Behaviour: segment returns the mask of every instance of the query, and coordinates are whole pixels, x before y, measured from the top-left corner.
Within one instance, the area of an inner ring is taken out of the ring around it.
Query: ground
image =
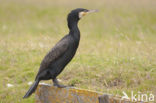
[[[35,101],[34,95],[27,99],[23,100],[22,98],[29,88],[28,82],[33,81],[38,70],[41,60],[45,55],[64,35],[68,33],[68,30],[66,22],[66,18],[69,11],[75,8],[81,7],[89,9],[99,9],[98,13],[88,15],[79,22],[79,26],[81,33],[81,41],[77,52],[74,58],[61,74],[58,78],[60,79],[63,84],[72,85],[79,88],[93,90],[122,96],[122,91],[124,91],[130,95],[130,91],[156,94],[156,18],[156,1],[152,0],[143,0],[139,1],[135,0],[112,0],[106,1],[80,0],[76,1],[72,0],[43,0],[4,0],[0,2],[0,79],[0,103],[30,103]],[[9,88],[7,86],[8,83],[15,85]],[[47,81],[45,82],[52,83],[51,81]]]

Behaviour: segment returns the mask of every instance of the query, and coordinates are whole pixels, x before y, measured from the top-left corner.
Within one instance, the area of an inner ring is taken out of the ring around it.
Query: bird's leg
[[[65,88],[66,86],[59,84],[58,80],[56,78],[54,79],[53,80],[53,85],[58,87],[61,88]]]

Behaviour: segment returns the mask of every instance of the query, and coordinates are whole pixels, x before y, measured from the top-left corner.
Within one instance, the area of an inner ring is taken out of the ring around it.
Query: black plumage
[[[59,84],[56,78],[62,71],[65,67],[71,60],[75,54],[77,49],[79,45],[80,36],[80,32],[77,24],[81,17],[85,15],[87,13],[89,13],[89,10],[81,8],[77,8],[79,9],[72,10],[68,15],[67,22],[68,22],[69,34],[68,34],[61,39],[47,54],[42,61],[40,65],[40,67],[37,75],[33,84],[23,98],[27,98],[28,97],[35,91],[37,87],[39,82],[42,80],[47,80],[52,79],[54,84],[54,86],[61,87],[66,87],[64,86]]]

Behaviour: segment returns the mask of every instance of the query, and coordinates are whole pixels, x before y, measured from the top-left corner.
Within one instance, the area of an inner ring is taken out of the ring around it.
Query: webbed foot
[[[63,88],[67,87],[67,86],[59,84],[58,80],[57,79],[53,79],[53,85],[59,88]]]

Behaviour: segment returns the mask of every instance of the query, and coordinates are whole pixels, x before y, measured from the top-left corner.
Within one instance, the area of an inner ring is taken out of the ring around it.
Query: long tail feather
[[[33,92],[35,92],[36,89],[38,85],[39,81],[40,80],[36,80],[32,85],[23,98],[24,100],[24,98],[28,98]]]

